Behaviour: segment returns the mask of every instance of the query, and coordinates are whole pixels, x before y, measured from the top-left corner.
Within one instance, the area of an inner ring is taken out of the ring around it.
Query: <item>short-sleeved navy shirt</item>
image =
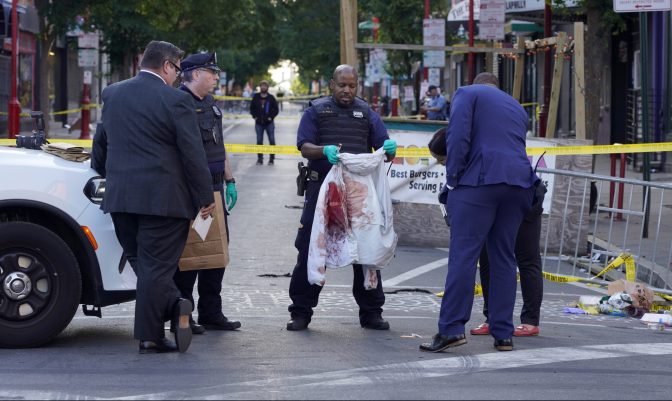
[[[312,106],[305,110],[300,122],[297,134],[297,146],[300,150],[304,143],[318,144],[318,117],[316,112]],[[369,116],[369,140],[374,150],[382,147],[385,140],[389,139],[387,130],[379,115],[374,111],[370,109]],[[327,174],[333,165],[326,158],[315,160],[309,160],[308,164],[309,168],[316,171],[322,176]]]

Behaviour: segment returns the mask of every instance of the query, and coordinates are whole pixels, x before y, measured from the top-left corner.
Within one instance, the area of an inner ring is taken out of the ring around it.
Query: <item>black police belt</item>
[[[314,170],[310,169],[308,171],[307,177],[307,181],[321,182],[325,179],[326,175],[322,175],[318,172]]]

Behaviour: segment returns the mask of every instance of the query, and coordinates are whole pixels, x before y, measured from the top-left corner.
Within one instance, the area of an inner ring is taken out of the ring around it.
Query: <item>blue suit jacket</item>
[[[452,187],[489,185],[502,183],[527,188],[531,187],[538,179],[531,166],[526,154],[527,114],[520,104],[506,93],[491,85],[477,84],[460,88],[456,92],[453,99],[446,139],[447,145],[447,184]]]

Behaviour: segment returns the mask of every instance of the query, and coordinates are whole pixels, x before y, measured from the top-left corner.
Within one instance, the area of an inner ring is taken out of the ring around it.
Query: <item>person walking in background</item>
[[[106,87],[103,93],[102,128],[94,137],[92,148],[92,167],[106,179],[106,190],[101,206],[103,212],[111,214],[118,240],[137,277],[134,334],[139,343],[139,353],[185,352],[192,341],[189,322],[192,306],[190,301],[182,298],[172,279],[187,239],[190,222],[199,212],[204,217],[210,214],[215,208],[211,179],[201,139],[195,134],[198,130],[194,104],[189,94],[171,87],[181,71],[179,66],[183,51],[168,42],[152,41],[147,45],[140,64],[141,70],[135,77]],[[172,319],[175,329],[176,344],[164,337],[164,322]]]
[[[201,53],[188,56],[181,62],[183,84],[178,88],[193,97],[199,130],[196,134],[202,141],[211,175],[212,189],[220,194],[227,210],[232,210],[237,200],[237,192],[233,175],[223,142],[222,115],[211,92],[217,84],[220,71],[215,53]],[[221,292],[225,267],[224,268],[182,271],[176,271],[174,278],[175,282],[181,293],[183,298],[188,299],[193,303],[193,289],[198,276],[198,325],[190,315],[189,323],[193,334],[203,334],[206,330],[234,330],[241,327],[241,322],[230,320],[223,314]],[[228,237],[228,218],[227,221],[227,233]]]
[[[518,231],[515,244],[515,253],[516,261],[520,275],[520,284],[523,300],[523,305],[520,317],[521,324],[515,328],[513,335],[517,337],[536,336],[540,333],[539,327],[541,306],[543,297],[543,278],[541,266],[540,244],[541,224],[541,219],[545,194],[547,190],[543,182],[539,181],[536,187],[532,208],[525,216]],[[483,246],[479,260],[479,272],[484,298],[483,312],[487,321],[470,330],[470,335],[489,335],[488,312],[490,272],[487,247]],[[441,164],[445,166],[446,160],[446,128],[442,128],[434,134],[428,146],[431,154]],[[448,190],[445,186],[439,197],[440,203],[446,205],[447,201]]]
[[[513,312],[517,284],[514,246],[517,233],[523,218],[531,209],[535,185],[539,179],[534,172],[525,152],[525,138],[527,127],[527,114],[517,101],[499,89],[497,77],[490,73],[480,73],[475,79],[473,85],[459,88],[454,97],[446,139],[447,154],[446,171],[451,232],[450,237],[448,272],[439,317],[438,332],[429,343],[420,344],[420,351],[439,352],[465,343],[465,324],[469,321],[473,303],[476,266],[482,247],[486,245],[491,259],[488,309],[490,334],[495,338],[494,347],[501,351],[513,350]]]
[[[268,134],[269,145],[276,145],[274,133],[275,129],[274,122],[274,118],[279,114],[278,104],[274,96],[268,93],[269,85],[268,81],[262,80],[259,85],[260,92],[254,94],[250,105],[250,112],[255,121],[255,129],[257,137],[257,145],[263,145],[264,135],[264,131]],[[263,154],[259,153],[256,165],[263,165]],[[270,154],[268,164],[273,166],[275,156],[274,154]]]
[[[428,89],[428,93],[430,97],[428,106],[422,106],[421,111],[427,113],[427,120],[438,120],[445,121],[447,118],[446,110],[447,112],[447,103],[445,97],[439,93],[437,86],[431,84]]]
[[[317,305],[322,286],[315,284],[311,285],[308,280],[307,264],[312,226],[320,188],[332,165],[339,163],[338,155],[339,151],[356,154],[371,153],[373,148],[377,149],[383,147],[389,161],[393,160],[397,147],[396,142],[390,139],[383,123],[377,113],[373,111],[367,103],[357,97],[358,79],[357,69],[349,65],[340,65],[335,70],[329,85],[333,95],[312,100],[301,119],[297,134],[297,146],[303,157],[308,158],[309,179],[306,185],[304,206],[295,243],[298,252],[297,261],[292,274],[288,293],[293,303],[288,307],[291,317],[286,330],[297,331],[306,329],[311,321],[313,309]],[[359,307],[360,324],[363,328],[378,330],[389,330],[389,323],[381,317],[385,300],[379,270],[377,274],[377,286],[369,290],[365,290],[363,268],[361,264],[353,264],[353,294]]]

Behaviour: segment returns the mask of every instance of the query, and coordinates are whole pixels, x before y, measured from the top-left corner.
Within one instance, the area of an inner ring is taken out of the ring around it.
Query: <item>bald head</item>
[[[493,85],[497,87],[499,87],[499,82],[497,76],[491,73],[487,72],[482,72],[484,73],[479,73],[474,79],[473,84],[488,84]]]
[[[330,81],[330,87],[333,97],[337,103],[343,106],[347,106],[353,103],[354,100],[357,93],[358,79],[357,70],[352,66],[345,64],[337,66],[334,71],[332,79]]]
[[[346,64],[342,64],[342,65],[337,66],[334,71],[332,77],[332,78],[335,82],[341,74],[343,74],[354,75],[355,79],[358,79],[358,74],[356,68],[350,65]]]

